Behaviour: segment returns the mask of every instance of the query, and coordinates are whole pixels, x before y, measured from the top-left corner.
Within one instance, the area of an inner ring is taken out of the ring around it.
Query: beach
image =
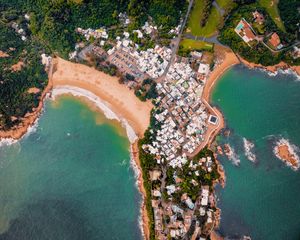
[[[215,107],[211,107],[209,103],[210,103],[211,93],[218,79],[229,69],[233,66],[240,63],[239,59],[236,56],[232,51],[226,48],[222,47],[216,46],[215,53],[217,65],[211,73],[206,81],[203,92],[202,96],[202,100],[207,106],[210,110],[213,113],[218,117],[219,121],[218,120],[218,125],[211,130],[210,137],[208,141],[209,145],[214,139],[220,131],[220,130],[224,128],[225,126],[224,120],[221,112]]]
[[[237,57],[233,52],[233,51],[223,47],[217,46],[215,48],[215,55],[217,59],[217,65],[214,69],[210,74],[205,84],[205,86],[203,92],[202,99],[206,100],[208,103],[210,100],[211,93],[216,82],[225,72],[233,66],[240,63],[240,61]]]
[[[129,89],[124,85],[120,84],[117,77],[112,77],[91,67],[67,61],[57,57],[55,71],[52,78],[53,88],[56,88],[60,86],[71,86],[86,90],[96,95],[115,113],[121,118],[125,119],[134,130],[138,137],[142,137],[150,122],[150,113],[153,106],[152,106],[151,102],[141,102],[134,94],[134,92]]]
[[[48,84],[43,92],[38,106],[32,113],[28,114],[22,119],[22,123],[10,130],[0,132],[1,141],[8,143],[19,139],[26,134],[31,126],[35,125],[43,108],[44,101],[48,93],[54,98],[59,95],[68,94],[81,98],[90,102],[104,113],[107,119],[117,119],[126,130],[128,138],[131,144],[131,152],[134,162],[132,164],[136,174],[138,188],[142,195],[141,212],[141,223],[142,231],[146,239],[150,238],[148,225],[149,221],[144,202],[145,191],[144,189],[140,164],[138,156],[138,148],[137,144],[138,138],[142,138],[150,123],[150,113],[153,106],[150,101],[142,102],[134,95],[134,92],[118,82],[118,78],[110,76],[91,67],[84,65],[70,62],[57,57],[53,59],[51,67],[48,74],[49,78]]]
[[[149,239],[149,221],[144,201],[145,193],[141,171],[140,162],[138,156],[138,152],[137,137],[142,138],[150,123],[150,113],[153,106],[150,102],[142,102],[135,96],[133,92],[124,85],[120,84],[117,77],[112,77],[93,68],[83,65],[69,62],[57,57],[56,68],[52,78],[53,82],[53,91],[54,95],[67,94],[71,94],[75,96],[83,97],[95,104],[103,111],[108,119],[118,119],[126,129],[128,137],[131,143],[131,150],[132,158],[134,161],[132,164],[136,174],[138,188],[142,195],[141,212],[140,221],[143,234],[146,239]]]
[[[138,173],[137,178],[137,182],[139,190],[142,195],[142,201],[140,219],[141,217],[140,222],[142,229],[142,233],[144,237],[146,240],[150,239],[149,219],[147,212],[145,201],[146,192],[144,187],[142,173],[141,165],[140,163],[139,156],[138,141],[137,141],[131,145],[131,149],[132,159],[133,159],[136,166],[135,166],[138,170],[139,171],[135,171]]]

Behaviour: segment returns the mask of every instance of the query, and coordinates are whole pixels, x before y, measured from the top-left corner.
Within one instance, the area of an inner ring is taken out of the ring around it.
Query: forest
[[[181,12],[185,10],[186,0],[146,0],[144,1],[138,0],[71,0],[67,1],[63,0],[24,0],[3,0],[3,7],[6,12],[10,12],[17,11],[30,14],[30,29],[33,35],[46,45],[55,53],[67,59],[69,52],[73,51],[75,44],[82,37],[75,33],[76,27],[87,28],[98,28],[102,26],[109,27],[118,25],[118,16],[120,12],[128,12],[130,18],[132,21],[130,28],[134,28],[140,26],[151,16],[155,24],[167,30],[175,26],[179,23]]]
[[[281,19],[283,20],[286,30],[291,33],[295,33],[298,34],[298,40],[300,37],[299,32],[300,14],[299,10],[300,6],[300,1],[298,0],[280,0],[278,6],[279,10]],[[298,8],[298,12],[297,10]]]
[[[0,58],[0,85],[1,83],[0,92],[0,130],[6,130],[19,123],[26,113],[31,112],[33,108],[37,107],[42,91],[47,84],[47,75],[41,62],[40,54],[42,50],[41,46],[37,43],[33,42],[23,42],[15,32],[0,21],[0,50],[2,54]],[[40,90],[38,93],[31,93],[27,91],[31,88],[36,88]]]

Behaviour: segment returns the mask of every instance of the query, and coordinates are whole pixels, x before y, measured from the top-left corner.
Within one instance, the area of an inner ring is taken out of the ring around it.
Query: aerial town
[[[22,10],[14,12],[9,8],[6,14],[0,13],[0,27],[6,25],[14,34],[1,27],[0,32],[18,36],[16,42],[25,49],[19,51],[17,47],[7,47],[7,53],[0,49],[1,61],[9,65],[14,62],[11,68],[5,67],[3,73],[11,69],[11,73],[7,74],[7,78],[25,79],[25,74],[33,75],[32,82],[36,87],[31,89],[25,94],[20,92],[30,85],[16,89],[19,94],[5,94],[15,88],[10,80],[6,86],[1,78],[0,83],[7,88],[1,96],[6,96],[6,101],[11,104],[11,96],[17,95],[19,104],[23,109],[18,107],[14,113],[21,119],[28,109],[22,102],[27,100],[31,111],[37,110],[36,119],[43,106],[43,101],[49,95],[52,101],[55,88],[62,87],[62,92],[79,88],[74,82],[85,87],[92,83],[92,90],[98,88],[102,91],[99,86],[119,90],[112,95],[104,96],[103,104],[114,106],[106,99],[115,99],[124,108],[131,108],[127,115],[135,115],[144,104],[147,109],[138,115],[147,119],[139,132],[131,126],[132,122],[121,114],[114,117],[132,130],[134,137],[133,142],[129,136],[131,162],[141,196],[138,200],[141,206],[140,213],[141,236],[148,240],[216,240],[223,239],[221,217],[221,209],[217,207],[219,199],[214,188],[218,184],[224,187],[225,181],[224,169],[217,159],[223,160],[221,154],[237,167],[242,163],[238,157],[238,149],[216,138],[223,128],[228,127],[222,134],[227,138],[235,129],[225,125],[225,119],[219,110],[208,102],[216,80],[234,65],[242,63],[249,67],[268,69],[278,64],[274,71],[284,70],[300,63],[300,30],[298,22],[296,34],[289,29],[285,29],[284,21],[268,12],[267,8],[257,1],[225,1],[223,7],[220,1],[199,1],[189,0],[184,2],[182,10],[176,9],[173,23],[163,10],[167,6],[163,4],[145,14],[138,12],[148,6],[135,1],[130,1],[129,7],[121,7],[123,1],[119,1],[120,7],[109,13],[106,20],[98,21],[105,11],[104,5],[94,9],[98,14],[85,21],[76,21],[85,17],[82,11],[86,1],[53,1],[54,5],[66,4],[57,9],[51,5],[46,8],[51,14],[43,21],[37,10]],[[274,155],[296,171],[300,168],[300,162],[296,152],[287,140],[281,139],[275,144]],[[255,152],[255,140],[243,138],[243,145],[247,159],[253,164],[258,164]],[[0,106],[0,117],[6,116],[0,123],[11,127],[16,123],[22,125],[18,118],[3,111]],[[75,14],[70,18],[63,10],[69,3]],[[73,21],[71,28],[65,28],[63,21]],[[162,15],[164,22],[158,23],[156,17]],[[64,72],[62,68],[68,64],[70,71]],[[69,78],[73,79],[74,88],[65,83],[71,82]],[[98,95],[94,93],[90,99],[98,100]],[[277,4],[282,1],[271,1],[271,7]],[[289,12],[286,20],[293,22]],[[78,66],[85,70],[74,71]],[[34,68],[38,70],[37,74],[32,74]],[[222,98],[218,98],[218,104],[223,102]],[[5,109],[11,108],[5,102]],[[245,236],[239,239],[252,239]],[[66,136],[69,137],[73,134],[68,132]],[[27,70],[21,74],[22,68]],[[82,85],[82,79],[87,80]]]
[[[124,84],[131,88],[136,88],[145,81],[155,82],[157,97],[152,100],[156,106],[153,112],[156,128],[150,130],[152,136],[151,143],[141,146],[144,152],[154,157],[156,166],[148,173],[152,187],[151,194],[151,205],[153,209],[155,235],[157,239],[206,239],[219,221],[219,212],[215,205],[215,197],[212,185],[212,180],[217,179],[218,173],[216,161],[213,155],[207,154],[200,157],[197,155],[208,143],[212,131],[217,127],[219,120],[207,102],[201,100],[204,86],[210,72],[210,65],[201,61],[202,53],[196,51],[192,54],[197,63],[197,68],[192,68],[188,59],[177,57],[170,63],[173,52],[171,48],[157,44],[153,47],[141,50],[139,45],[131,40],[130,33],[125,31],[113,41],[108,39],[108,32],[103,28],[95,30],[78,28],[77,32],[82,35],[88,40],[92,37],[100,41],[92,47],[86,47],[82,50],[77,47],[74,53],[70,54],[71,59],[78,58],[84,54],[84,58],[93,54],[101,58],[105,58],[107,62],[116,66],[117,70],[126,80]],[[157,27],[147,22],[142,28],[133,31],[139,39],[156,31]],[[178,34],[180,26],[175,29],[171,30],[170,34]],[[120,17],[125,18],[123,22],[128,24],[129,20],[123,13]],[[111,46],[105,51],[103,47],[109,42]],[[186,186],[195,190],[185,191]],[[172,174],[167,177],[167,172]]]

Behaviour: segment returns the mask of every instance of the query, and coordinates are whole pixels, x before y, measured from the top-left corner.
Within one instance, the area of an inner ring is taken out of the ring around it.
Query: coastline
[[[131,146],[132,164],[136,174],[137,184],[137,186],[142,196],[142,200],[140,208],[140,218],[139,220],[142,232],[142,234],[145,240],[149,240],[150,238],[149,219],[146,207],[145,201],[146,191],[144,187],[142,174],[142,170],[139,158],[139,154],[138,141],[135,141]]]
[[[299,77],[300,75],[300,66],[289,66],[287,63],[281,62],[273,66],[262,66],[264,65],[249,62],[241,57],[240,55],[239,58],[242,64],[243,64],[246,66],[251,69],[255,69],[255,68],[267,71],[269,73],[274,74],[276,75],[280,70],[283,71],[290,71],[289,73],[295,74],[295,75]]]
[[[143,137],[144,132],[148,127],[150,123],[150,113],[153,106],[150,101],[142,102],[135,96],[133,92],[124,85],[120,84],[117,77],[112,77],[91,67],[82,64],[74,63],[58,58],[57,59],[56,71],[52,75],[53,88],[56,88],[60,86],[70,86],[80,88],[90,92],[98,97],[115,113],[122,119],[126,119],[128,123],[134,130],[138,137]]]
[[[40,98],[38,106],[30,113],[28,113],[22,118],[22,122],[18,125],[7,131],[0,131],[0,146],[2,142],[3,143],[9,144],[20,139],[28,132],[30,128],[34,126],[38,119],[42,111],[44,105],[44,101],[47,97],[53,86],[52,80],[53,68],[55,64],[56,63],[53,63],[50,68],[48,73],[48,77],[49,76],[47,85],[43,91]]]
[[[135,174],[137,187],[141,195],[142,199],[140,205],[140,214],[139,219],[142,235],[145,239],[149,239],[150,230],[149,229],[149,220],[145,204],[145,191],[142,176],[142,172],[140,162],[138,155],[138,139],[143,137],[144,133],[150,124],[150,113],[153,106],[150,102],[142,102],[135,96],[133,92],[124,85],[120,84],[117,77],[112,77],[93,68],[80,64],[72,63],[62,59],[58,58],[57,61],[58,62],[56,70],[53,75],[53,95],[60,94],[64,94],[68,93],[79,97],[83,97],[94,104],[105,114],[106,118],[118,120],[126,130],[128,138],[130,142],[131,165]]]
[[[52,91],[52,95],[53,99],[61,95],[71,95],[75,97],[83,98],[94,105],[98,109],[103,112],[106,118],[111,120],[114,119],[121,123],[122,127],[126,129],[127,137],[130,142],[130,163],[135,175],[136,181],[136,185],[142,197],[141,201],[140,210],[139,222],[142,234],[146,238],[144,239],[149,239],[149,221],[146,209],[145,202],[145,197],[146,193],[144,188],[142,176],[142,171],[139,159],[138,152],[138,137],[133,129],[128,123],[126,119],[120,117],[114,112],[110,109],[106,102],[101,99],[92,93],[86,90],[77,87],[67,86],[55,86]]]
[[[0,145],[15,143],[23,137],[33,129],[37,123],[42,112],[45,100],[49,96],[54,97],[65,94],[70,94],[76,97],[82,97],[102,111],[107,119],[115,119],[121,123],[122,127],[126,129],[127,136],[130,142],[131,165],[134,171],[137,186],[142,198],[139,218],[142,236],[146,239],[149,239],[149,220],[144,201],[145,194],[140,163],[138,156],[138,148],[137,143],[139,138],[142,138],[145,131],[148,127],[150,123],[150,113],[153,106],[150,102],[142,102],[135,96],[133,92],[124,85],[120,84],[117,77],[112,77],[93,68],[80,64],[73,63],[59,58],[54,58],[48,74],[48,84],[43,92],[37,108],[31,113],[22,119],[22,123],[17,126],[13,129],[8,131],[0,131]]]
[[[28,114],[23,118],[23,122],[10,131],[0,132],[0,147],[2,142],[7,143],[21,139],[34,126],[42,112],[45,100],[49,93],[54,97],[63,94],[70,94],[77,97],[83,97],[93,104],[103,112],[107,119],[117,119],[126,130],[129,141],[130,141],[131,165],[135,173],[137,187],[140,192],[142,197],[139,220],[143,237],[148,240],[150,233],[149,224],[149,220],[145,204],[145,192],[142,175],[141,167],[138,154],[138,147],[137,143],[138,139],[143,137],[144,132],[148,128],[150,119],[150,112],[153,106],[150,102],[142,102],[134,95],[133,91],[129,90],[125,85],[119,84],[118,78],[110,76],[90,67],[80,64],[70,62],[59,58],[54,58],[49,73],[49,77],[48,84],[42,93],[38,106],[32,113]],[[256,64],[249,63],[243,59],[239,59],[232,51],[222,47],[217,47],[216,51],[218,64],[208,77],[203,92],[202,99],[218,117],[219,121],[217,128],[213,130],[208,141],[209,147],[214,139],[225,126],[225,122],[221,111],[214,107],[210,106],[211,94],[217,82],[223,74],[233,66],[241,63],[250,68],[255,68],[264,69],[274,73],[279,69],[290,68],[285,64],[279,64],[274,66],[266,67]],[[219,172],[221,176],[219,182],[225,184],[225,174],[219,162],[217,161]],[[289,67],[300,75],[300,67]],[[218,237],[222,238],[212,231],[212,238]],[[56,72],[52,72],[54,67]]]
[[[225,121],[223,115],[219,109],[210,105],[211,101],[211,95],[216,83],[225,72],[235,65],[240,64],[240,60],[237,57],[232,51],[222,47],[216,47],[216,58],[219,63],[210,74],[205,84],[204,89],[202,96],[202,99],[211,110],[218,117],[219,121],[218,125],[212,133],[208,142],[209,146],[222,129],[225,127]],[[218,182],[215,182],[214,185],[218,183],[224,188],[226,181],[226,176],[223,167],[217,159],[217,154],[215,154],[215,157],[218,169],[218,172],[220,175]],[[219,212],[219,218],[216,223],[213,230],[210,235],[212,240],[222,240],[223,238],[215,231],[219,226],[221,215],[221,209],[217,208]]]
[[[217,47],[216,50],[216,57],[217,57],[219,62],[220,62],[211,73],[208,78],[205,84],[203,93],[202,97],[202,101],[204,101],[212,111],[216,114],[219,119],[219,123],[217,127],[212,133],[208,142],[209,146],[212,143],[215,138],[219,133],[225,126],[225,121],[223,117],[223,115],[219,109],[210,105],[211,99],[211,95],[216,83],[225,72],[235,65],[240,64],[240,62],[236,55],[230,50],[227,49],[222,47]],[[224,188],[226,179],[225,178],[225,174],[219,162],[217,161],[219,173],[220,173],[220,182]]]

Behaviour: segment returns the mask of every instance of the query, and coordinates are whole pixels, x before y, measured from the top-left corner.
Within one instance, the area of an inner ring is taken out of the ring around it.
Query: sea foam
[[[38,123],[41,115],[43,114],[45,101],[44,101],[42,109],[39,115],[31,125],[27,128],[26,132],[22,137],[18,139],[10,138],[1,138],[0,141],[0,147],[5,146],[7,146],[18,143],[21,140],[27,137],[31,134],[37,131],[38,127]],[[45,97],[45,100],[49,98],[49,94],[48,93]]]
[[[74,96],[81,97],[83,97],[94,103],[104,114],[107,119],[114,119],[120,122],[122,125],[126,130],[127,136],[130,142],[130,143],[134,143],[137,139],[137,136],[135,132],[126,119],[120,117],[109,108],[110,104],[104,101],[94,94],[89,91],[86,90],[81,88],[69,86],[65,85],[67,86],[63,86],[55,87],[52,91],[52,98],[54,98],[60,95],[65,94],[70,94]]]
[[[256,160],[256,156],[253,152],[254,147],[255,147],[254,143],[253,143],[245,138],[243,138],[243,143],[244,147],[245,155],[249,161],[250,160],[251,162],[255,162]]]
[[[300,81],[300,76],[296,73],[298,72],[296,72],[291,69],[282,69],[280,68],[273,72],[270,71],[266,69],[262,68],[257,68],[261,71],[267,73],[270,77],[274,77],[278,75],[279,74],[287,75],[291,75],[295,77],[296,79],[296,81]]]
[[[52,91],[52,99],[60,95],[66,94],[70,94],[79,97],[83,97],[94,103],[104,114],[107,119],[114,119],[120,122],[126,130],[127,136],[130,142],[130,143],[134,143],[138,138],[132,127],[131,127],[126,119],[120,117],[110,109],[109,104],[101,99],[97,96],[89,91],[76,87],[69,86],[65,85],[67,86],[63,86],[55,87]],[[138,190],[141,183],[141,173],[138,167],[134,158],[132,144],[130,150],[130,163],[132,168],[134,172],[134,176],[136,180],[136,186]],[[141,193],[142,197],[140,204],[140,212],[138,220],[142,236],[144,236],[143,221],[143,211],[142,207],[144,203],[144,197]]]
[[[225,153],[227,157],[235,166],[239,166],[240,165],[240,161],[239,157],[235,151],[233,147],[232,147],[228,144],[226,144],[227,151],[226,149]]]

